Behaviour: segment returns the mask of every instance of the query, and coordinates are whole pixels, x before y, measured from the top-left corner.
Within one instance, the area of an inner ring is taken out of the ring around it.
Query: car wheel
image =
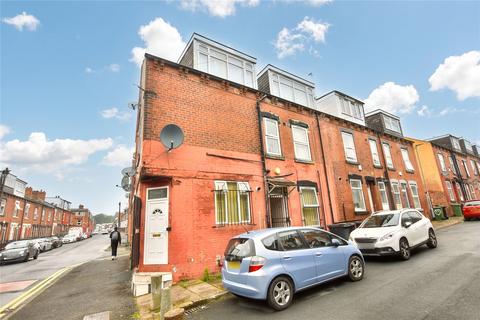
[[[429,229],[429,237],[427,243],[428,248],[432,248],[430,249],[436,248],[438,244],[436,236],[433,230],[431,229]]]
[[[410,259],[410,254],[411,256],[410,249],[407,239],[403,238],[400,241],[399,245],[400,249],[400,258],[401,256],[402,260],[406,260]]]
[[[359,281],[363,279],[364,271],[364,264],[361,258],[357,256],[353,256],[349,258],[348,271],[348,275],[350,280],[353,281]]]
[[[39,255],[39,251],[37,250],[33,258],[36,260],[37,259]]]
[[[268,292],[267,299],[269,306],[278,311],[284,310],[289,307],[292,302],[293,296],[293,286],[290,280],[286,277],[281,276],[273,280],[270,285]]]

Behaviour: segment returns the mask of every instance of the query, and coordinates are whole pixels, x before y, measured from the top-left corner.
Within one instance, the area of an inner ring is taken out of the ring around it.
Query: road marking
[[[52,284],[61,276],[72,269],[71,267],[66,267],[59,270],[53,274],[43,280],[29,290],[25,292],[16,298],[14,299],[4,306],[0,308],[0,319],[2,319],[6,316],[14,311],[22,304],[29,299],[40,293]]]

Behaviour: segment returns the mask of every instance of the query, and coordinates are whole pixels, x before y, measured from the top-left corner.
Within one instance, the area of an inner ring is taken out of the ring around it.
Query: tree
[[[105,214],[98,214],[94,216],[94,220],[96,224],[113,223],[115,218],[114,216]]]

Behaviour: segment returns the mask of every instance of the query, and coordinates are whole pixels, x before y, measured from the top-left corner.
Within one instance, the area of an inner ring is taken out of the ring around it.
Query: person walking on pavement
[[[114,231],[110,234],[111,241],[112,259],[113,260],[117,258],[117,248],[118,246],[121,242],[121,236],[119,231],[117,231],[117,227],[114,227]]]

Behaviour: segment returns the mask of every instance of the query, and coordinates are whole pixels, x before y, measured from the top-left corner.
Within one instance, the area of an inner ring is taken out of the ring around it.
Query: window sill
[[[315,164],[315,162],[310,160],[304,160],[298,159],[294,159],[295,162],[306,164]]]
[[[388,170],[391,171],[395,172],[397,170],[394,168],[387,167]]]
[[[211,227],[213,228],[217,228],[232,227],[249,226],[256,226],[256,224],[254,223],[243,223],[231,224],[225,223],[227,224],[216,224]]]
[[[368,215],[369,213],[369,211],[365,210],[358,210],[360,211],[355,210],[355,214],[358,215]]]
[[[406,170],[406,173],[413,174],[416,172],[413,170]]]
[[[374,168],[379,169],[383,169],[383,166],[379,165],[373,165]]]
[[[358,162],[346,160],[347,165],[348,164],[354,165],[358,165],[361,163]]]
[[[269,159],[280,160],[285,160],[285,157],[283,156],[274,155],[266,154],[265,157]]]

